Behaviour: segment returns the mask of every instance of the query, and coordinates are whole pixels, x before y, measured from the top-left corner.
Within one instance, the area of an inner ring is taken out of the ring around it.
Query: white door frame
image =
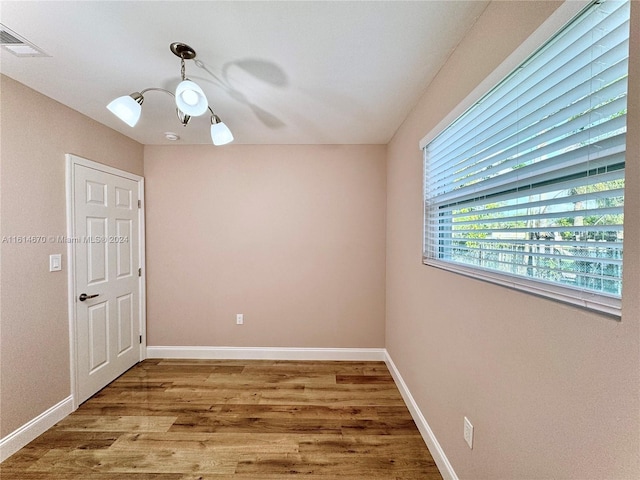
[[[75,242],[69,240],[74,239],[74,220],[75,216],[74,195],[74,170],[76,165],[82,166],[106,173],[126,178],[138,182],[138,197],[141,202],[141,206],[138,210],[139,230],[139,261],[142,274],[139,278],[139,316],[140,322],[139,329],[142,340],[139,346],[139,361],[146,359],[146,276],[145,253],[145,223],[144,178],[140,176],[83,158],[72,154],[66,154],[66,193],[67,227],[67,260],[68,282],[69,343],[70,353],[70,377],[71,393],[74,412],[78,407],[77,387],[78,383],[77,336],[77,314],[76,310],[77,304],[76,299],[78,294],[75,290],[75,266],[74,262],[76,246]]]

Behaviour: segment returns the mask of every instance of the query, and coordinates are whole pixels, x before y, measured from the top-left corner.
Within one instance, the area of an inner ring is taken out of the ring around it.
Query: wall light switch
[[[236,317],[236,324],[238,325],[242,325],[244,321],[244,315],[242,314],[237,314]]]
[[[61,254],[53,254],[49,256],[49,268],[50,272],[59,271],[63,270],[62,269],[62,265]]]

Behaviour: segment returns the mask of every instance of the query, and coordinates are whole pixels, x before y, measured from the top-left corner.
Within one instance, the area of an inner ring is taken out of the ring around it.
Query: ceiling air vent
[[[0,25],[0,45],[2,48],[19,57],[45,57],[49,56],[43,51],[8,28],[1,24]]]

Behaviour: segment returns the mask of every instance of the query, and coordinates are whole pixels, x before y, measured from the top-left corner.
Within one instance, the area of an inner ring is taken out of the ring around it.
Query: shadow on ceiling
[[[208,81],[212,80],[228,93],[230,97],[242,104],[248,106],[257,118],[267,127],[273,129],[279,129],[286,125],[279,118],[257,105],[251,102],[248,97],[234,86],[232,81],[229,77],[228,72],[231,67],[238,67],[253,77],[274,87],[279,88],[286,88],[289,84],[288,79],[285,73],[279,66],[274,63],[259,59],[253,58],[249,58],[226,63],[223,67],[221,77],[214,73],[201,59],[194,59],[195,64],[202,70],[207,73],[210,79],[203,79]]]

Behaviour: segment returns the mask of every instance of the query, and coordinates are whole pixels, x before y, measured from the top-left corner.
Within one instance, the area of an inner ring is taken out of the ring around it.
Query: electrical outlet
[[[236,324],[239,325],[243,325],[244,321],[244,315],[242,314],[237,314],[236,317]]]
[[[463,435],[466,442],[471,450],[473,447],[473,426],[467,417],[464,417],[464,431]]]

